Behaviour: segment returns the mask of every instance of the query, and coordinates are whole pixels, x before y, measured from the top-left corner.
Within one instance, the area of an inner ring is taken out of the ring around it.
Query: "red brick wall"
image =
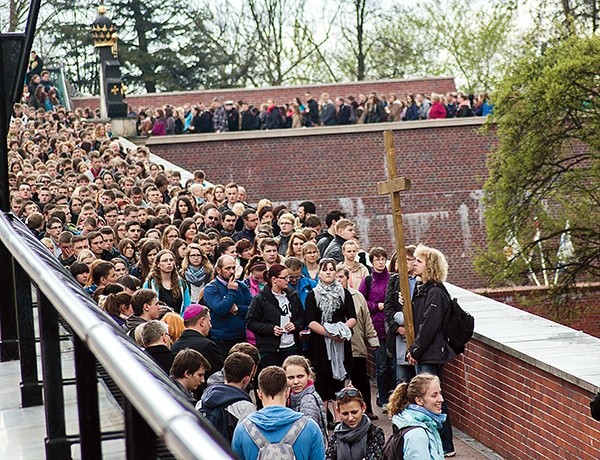
[[[233,88],[229,89],[134,95],[128,95],[127,101],[133,108],[146,107],[152,108],[159,107],[169,104],[176,106],[180,106],[184,104],[210,103],[214,97],[219,97],[222,101],[229,99],[236,101],[242,100],[254,105],[265,103],[269,98],[273,98],[277,104],[285,104],[295,97],[299,97],[304,100],[305,91],[310,91],[317,100],[322,92],[330,92],[333,97],[339,95],[344,97],[372,91],[376,91],[380,94],[389,94],[394,92],[400,96],[410,93],[445,93],[456,90],[453,77],[441,77],[424,79],[375,81],[313,85],[306,85],[286,87],[248,88]],[[99,108],[99,97],[72,98],[73,108],[83,107]]]
[[[540,316],[600,338],[600,284],[579,285],[570,295],[569,300],[562,306],[554,306],[548,296],[548,287],[509,287],[493,289],[482,289],[476,290],[479,294],[521,309],[533,314]]]
[[[574,460],[598,460],[600,456],[600,424],[589,416],[589,403],[593,393],[557,377],[523,361],[476,340],[472,340],[467,346],[467,352],[446,366],[445,371],[444,393],[448,402],[453,425],[489,447],[506,459],[515,460],[547,459]]]
[[[203,135],[149,139],[148,145],[153,153],[188,170],[203,169],[207,174],[207,179],[215,183],[235,181],[247,188],[251,202],[266,196],[275,202],[289,204],[294,211],[302,200],[313,200],[317,205],[317,212],[323,219],[329,210],[341,208],[356,222],[364,248],[380,245],[392,253],[393,247],[393,231],[389,197],[378,197],[376,184],[387,177],[382,129],[394,129],[399,175],[408,176],[412,181],[412,190],[402,194],[406,243],[421,242],[438,248],[446,254],[450,265],[449,281],[468,289],[485,286],[473,269],[472,258],[477,246],[485,246],[485,234],[480,197],[483,183],[487,176],[486,156],[495,142],[495,136],[481,133],[481,120],[468,120],[411,122],[341,128],[303,129],[252,133],[242,140],[240,134]]]

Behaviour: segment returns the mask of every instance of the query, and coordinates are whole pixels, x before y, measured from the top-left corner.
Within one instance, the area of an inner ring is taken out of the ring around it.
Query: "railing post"
[[[144,419],[126,398],[125,403],[125,427],[126,449],[126,456],[127,460],[145,460],[157,457],[157,436]]]
[[[99,409],[98,386],[96,368],[96,362],[93,355],[77,335],[73,335],[74,345],[75,369],[78,411],[80,436],[81,457],[84,459],[102,459],[100,416]]]
[[[31,290],[32,285],[29,277],[18,262],[14,261],[13,265],[14,283],[14,288],[16,297],[19,345],[21,376],[21,399],[22,407],[38,406],[43,404],[42,393],[42,386],[38,379],[37,354],[35,340],[35,330],[34,325],[33,304]]]
[[[0,278],[8,289],[0,297],[0,361],[3,362],[19,359],[19,354],[17,330],[17,319],[14,290],[13,267],[14,259],[4,244],[0,243]]]
[[[37,293],[42,357],[42,362],[46,423],[47,436],[45,440],[46,452],[46,457],[55,460],[71,459],[70,444],[66,437],[65,409],[62,376],[58,316],[56,310],[38,287]]]

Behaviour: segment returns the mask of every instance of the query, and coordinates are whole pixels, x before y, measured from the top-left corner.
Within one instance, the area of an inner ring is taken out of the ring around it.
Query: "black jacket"
[[[280,326],[280,319],[284,312],[280,309],[278,300],[276,299],[268,284],[258,295],[254,297],[251,304],[246,317],[247,324],[247,328],[251,331],[255,333],[257,349],[262,353],[273,353],[279,351],[280,339],[282,337],[273,335],[275,326]],[[299,332],[305,327],[305,313],[298,295],[295,291],[287,290],[286,295],[290,304],[291,315],[290,320],[295,324],[294,339],[297,347],[299,344]]]
[[[173,362],[175,358],[176,354],[172,351],[165,345],[157,345],[148,347],[144,350],[146,354],[150,356],[159,366],[162,369],[169,375]]]
[[[413,296],[413,317],[415,329],[415,339],[409,350],[413,358],[422,364],[444,364],[452,359],[456,355],[448,345],[443,335],[443,329],[444,319],[450,307],[450,299],[443,289],[431,281],[424,284],[417,284]]]
[[[351,124],[350,118],[351,114],[351,108],[349,105],[345,104],[340,107],[336,117],[337,117],[337,124],[340,125],[346,125]]]
[[[171,346],[171,351],[176,353],[186,348],[190,348],[199,352],[207,359],[211,366],[211,369],[206,371],[206,376],[207,378],[213,373],[221,370],[223,366],[224,361],[219,348],[213,341],[199,333],[200,332],[190,329],[185,329],[178,340]]]

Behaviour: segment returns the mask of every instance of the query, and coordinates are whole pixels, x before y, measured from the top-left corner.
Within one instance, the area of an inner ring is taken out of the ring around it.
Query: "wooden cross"
[[[404,300],[403,309],[407,348],[411,346],[414,340],[415,333],[414,329],[413,316],[406,260],[406,253],[402,217],[402,212],[400,196],[399,192],[403,191],[410,190],[411,186],[410,179],[403,177],[397,177],[396,155],[392,131],[384,131],[384,138],[388,171],[388,180],[377,183],[378,195],[390,195],[392,204],[392,212],[394,228],[400,289]]]

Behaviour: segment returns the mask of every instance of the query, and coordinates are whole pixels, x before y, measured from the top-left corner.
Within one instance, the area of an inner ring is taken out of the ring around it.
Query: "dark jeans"
[[[294,346],[287,349],[277,351],[279,352],[260,353],[260,362],[259,369],[261,370],[269,366],[277,366],[281,367],[286,358],[290,356],[298,354],[297,350],[298,349]]]
[[[378,391],[378,400],[381,405],[388,403],[390,392],[394,389],[393,385],[396,379],[396,366],[395,359],[391,358],[387,355],[386,340],[385,338],[379,338],[380,347],[374,351],[374,357],[376,369],[376,380]]]
[[[447,453],[455,450],[453,442],[453,434],[447,405],[444,399],[442,406],[442,413],[446,414],[447,418],[442,427],[439,431],[442,442],[444,452]],[[443,369],[443,364],[416,364],[415,369],[417,374],[428,373],[435,375],[442,381]]]
[[[366,405],[366,413],[373,413],[370,384],[367,372],[367,358],[353,357],[353,366],[351,380],[354,387],[360,391],[363,396],[364,401]]]

